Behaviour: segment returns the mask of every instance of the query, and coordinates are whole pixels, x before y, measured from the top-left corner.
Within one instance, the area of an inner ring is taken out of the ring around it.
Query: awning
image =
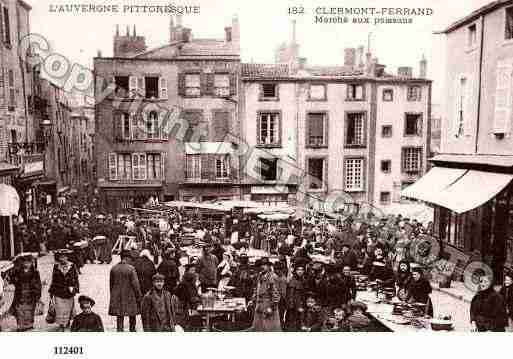
[[[434,167],[425,175],[413,184],[402,191],[400,196],[421,200],[430,203],[434,195],[445,189],[455,182],[465,174],[468,171],[464,169],[457,169],[438,167]]]
[[[231,143],[225,142],[193,142],[195,143],[189,142],[191,143],[185,143],[185,153],[189,155],[198,154],[229,154],[233,153],[233,147]]]
[[[453,163],[469,165],[482,165],[502,167],[513,167],[513,156],[503,155],[464,155],[444,154],[440,154],[430,159],[431,162],[449,163]]]
[[[505,174],[470,170],[465,175],[452,185],[444,190],[436,194],[434,203],[447,208],[459,214],[476,208],[487,202],[498,194],[510,183],[513,178],[513,174]]]
[[[0,216],[9,216],[18,215],[20,204],[20,199],[18,194],[15,188],[11,186],[6,184],[0,183]]]

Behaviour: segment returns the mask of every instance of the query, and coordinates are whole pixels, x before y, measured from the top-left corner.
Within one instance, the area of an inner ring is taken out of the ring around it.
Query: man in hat
[[[100,316],[92,311],[92,307],[95,305],[95,301],[91,298],[82,294],[78,299],[79,304],[82,312],[75,317],[71,326],[71,332],[103,332],[104,330],[103,324]]]
[[[206,292],[208,288],[217,288],[217,269],[219,262],[217,257],[211,253],[212,247],[210,246],[204,246],[203,249],[203,254],[200,259],[197,266],[198,273],[202,291]]]
[[[287,309],[285,321],[287,331],[299,331],[301,328],[301,322],[305,307],[306,297],[306,290],[307,284],[305,278],[305,261],[299,261],[295,263],[293,275],[287,285],[286,298]]]
[[[163,275],[165,279],[165,284],[164,289],[173,294],[177,285],[180,275],[178,266],[176,262],[175,254],[176,252],[175,248],[170,247],[164,251],[162,257],[162,261],[157,268],[157,272]]]
[[[256,289],[251,303],[254,303],[255,311],[253,323],[253,329],[256,331],[261,331],[265,332],[270,331],[281,331],[281,327],[279,315],[278,304],[280,300],[280,295],[276,281],[276,274],[273,273],[271,269],[271,264],[268,258],[264,257],[259,260],[257,264],[261,267],[261,271],[257,279]]]
[[[167,332],[174,331],[175,321],[175,317],[171,299],[171,295],[168,291],[164,289],[165,277],[161,274],[158,273],[153,276],[153,287],[143,298],[141,306],[141,316],[144,332]]]
[[[117,331],[124,332],[124,317],[129,316],[129,328],[131,332],[136,332],[136,316],[140,313],[139,308],[139,304],[142,297],[137,273],[135,269],[128,261],[131,256],[130,251],[124,250],[121,253],[121,262],[112,267],[110,274],[110,294],[109,315],[117,317]]]

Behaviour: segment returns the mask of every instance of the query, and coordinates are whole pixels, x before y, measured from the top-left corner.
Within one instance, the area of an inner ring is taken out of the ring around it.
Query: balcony
[[[45,144],[42,142],[26,142],[22,143],[14,142],[8,144],[9,158],[9,162],[13,165],[20,167],[21,171],[20,176],[23,177],[39,175],[44,173],[44,156]]]
[[[218,177],[215,172],[204,172],[199,175],[194,176],[190,174],[185,173],[183,184],[232,184],[236,181],[233,175],[229,175],[225,177]]]

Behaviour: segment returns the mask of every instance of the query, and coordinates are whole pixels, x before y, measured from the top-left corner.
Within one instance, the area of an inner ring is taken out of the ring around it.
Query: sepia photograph
[[[74,332],[119,333],[173,332],[200,338],[216,333],[293,332],[299,342],[304,335],[359,336],[353,333],[435,334],[513,332],[513,0],[467,0],[263,1],[254,2],[227,0],[81,2],[56,0],[0,0],[0,342],[32,333],[53,333],[50,342]],[[86,348],[60,342],[44,357],[86,357]],[[253,346],[257,337],[244,334]]]

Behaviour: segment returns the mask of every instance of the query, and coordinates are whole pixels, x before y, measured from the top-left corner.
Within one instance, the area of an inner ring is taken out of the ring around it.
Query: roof
[[[501,7],[506,6],[510,4],[513,4],[513,0],[496,0],[485,5],[479,8],[468,15],[460,19],[453,23],[448,27],[444,30],[436,32],[434,34],[445,34],[453,31],[473,21],[481,16],[485,15]]]
[[[234,48],[233,43],[228,43],[223,40],[211,39],[194,39],[190,41],[178,41],[154,48],[132,56],[132,58],[174,58],[199,56],[203,57],[207,56],[212,57],[224,57],[222,56],[236,57],[240,56],[238,49]]]
[[[22,0],[18,0],[18,3],[27,10],[29,11],[33,9],[32,8],[29,4]]]
[[[387,74],[383,77],[370,77],[365,74],[364,71],[346,66],[308,66],[294,73],[290,65],[286,64],[263,64],[243,63],[241,66],[241,78],[247,80],[284,80],[313,79],[336,79],[353,78],[370,79],[387,82],[394,81],[404,82],[415,81],[431,82],[431,80],[411,77],[404,77]]]
[[[513,156],[501,155],[475,155],[453,154],[442,154],[434,157],[429,160],[435,162],[458,163],[468,164],[485,165],[501,167],[513,167]]]

